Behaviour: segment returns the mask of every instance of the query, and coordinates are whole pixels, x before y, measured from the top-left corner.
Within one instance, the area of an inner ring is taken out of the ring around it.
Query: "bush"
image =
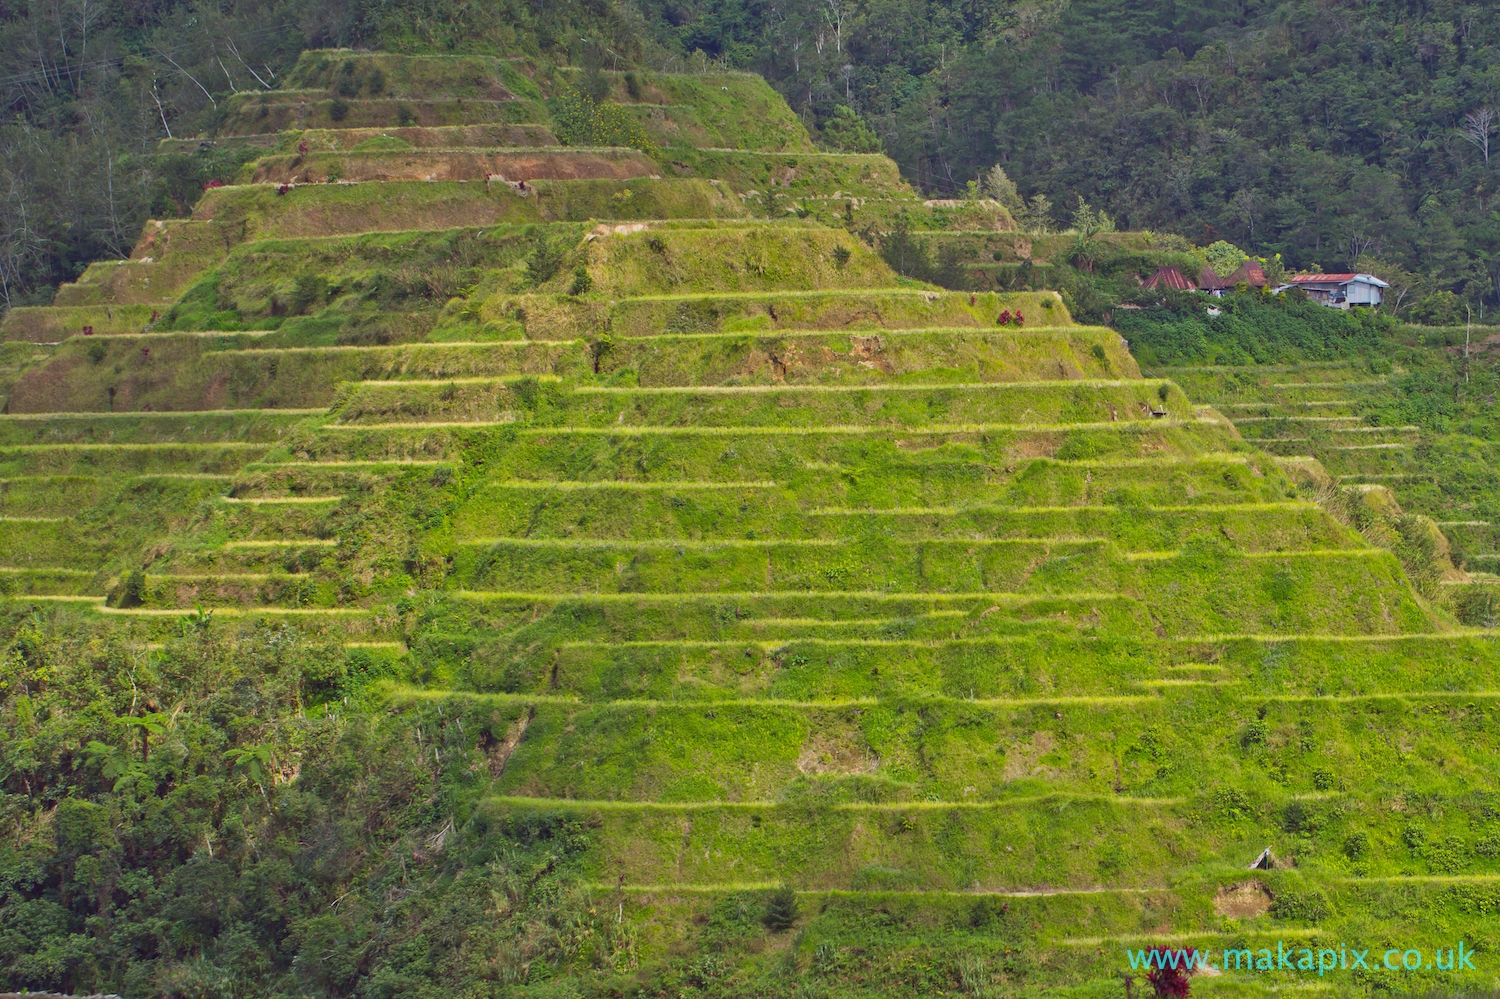
[[[1413,322],[1425,325],[1438,326],[1450,326],[1464,323],[1465,313],[1462,300],[1451,291],[1438,291],[1419,300],[1411,306],[1409,314]]]
[[[1462,624],[1472,627],[1494,628],[1500,625],[1500,602],[1497,598],[1495,588],[1484,584],[1472,584],[1458,588],[1453,598],[1454,610],[1455,615]]]
[[[1282,891],[1275,896],[1269,910],[1272,917],[1276,919],[1315,922],[1326,918],[1330,913],[1329,903],[1323,893],[1319,891],[1296,892],[1290,891]]]
[[[770,893],[766,901],[763,924],[774,932],[781,932],[789,929],[794,925],[798,915],[798,907],[795,891],[789,886],[784,884]]]
[[[1298,302],[1284,295],[1272,297],[1254,293],[1234,294],[1212,301],[1190,291],[1163,296],[1152,292],[1143,309],[1113,312],[1113,326],[1131,342],[1132,350],[1148,350],[1163,365],[1210,363],[1237,364],[1339,359],[1379,353],[1383,346],[1383,334],[1394,328],[1394,319],[1361,309],[1345,312],[1309,302]],[[1210,304],[1221,312],[1217,317],[1206,314]],[[1076,298],[1081,290],[1068,289]]]
[[[555,133],[562,142],[569,145],[616,146],[635,148],[654,158],[659,155],[659,151],[642,124],[625,106],[609,100],[597,102],[585,93],[570,90],[549,102]]]
[[[573,280],[568,293],[575,296],[587,293],[592,285],[592,280],[585,265],[580,264],[573,270]]]
[[[535,285],[544,283],[556,275],[564,263],[565,250],[559,241],[553,240],[542,234],[535,238],[532,249],[526,260],[526,273],[528,281]]]
[[[131,608],[138,607],[143,603],[145,594],[145,575],[142,570],[136,569],[127,574],[115,593],[114,606],[121,608]]]

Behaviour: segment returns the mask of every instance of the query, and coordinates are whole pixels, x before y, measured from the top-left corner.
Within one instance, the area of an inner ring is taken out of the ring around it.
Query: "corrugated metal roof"
[[[1151,278],[1146,281],[1143,287],[1150,290],[1160,287],[1165,287],[1177,290],[1196,290],[1196,286],[1179,269],[1169,266],[1159,266]]]
[[[1291,276],[1290,282],[1301,285],[1319,285],[1326,284],[1331,285],[1346,284],[1357,280],[1363,283],[1371,284],[1381,288],[1389,287],[1388,283],[1372,275],[1365,273],[1339,273],[1337,274],[1302,274]]]

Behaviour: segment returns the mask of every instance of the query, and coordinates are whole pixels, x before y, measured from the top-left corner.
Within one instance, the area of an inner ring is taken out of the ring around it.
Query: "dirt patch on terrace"
[[[1239,919],[1252,918],[1266,914],[1269,910],[1272,900],[1272,894],[1262,882],[1252,880],[1233,885],[1221,887],[1214,897],[1214,909],[1217,915]]]
[[[875,755],[857,732],[815,732],[810,734],[797,760],[797,767],[800,772],[810,775],[831,774],[873,774],[879,766],[879,758]]]

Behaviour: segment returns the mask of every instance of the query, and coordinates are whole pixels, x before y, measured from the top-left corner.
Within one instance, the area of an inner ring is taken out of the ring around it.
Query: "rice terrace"
[[[0,331],[0,990],[141,997],[1030,996],[1490,995],[1500,984],[1499,331],[1423,286],[1417,312],[1398,312],[1399,272],[1378,262],[1296,278],[1280,256],[1125,224],[1081,196],[1048,208],[996,169],[946,192],[864,124],[846,66],[828,114],[728,59],[625,56],[601,41],[420,43],[397,31],[361,40],[292,29],[284,64],[216,49],[232,92],[161,38],[148,47],[186,64],[139,88],[163,194],[121,252],[8,304]],[[831,0],[822,45],[857,52]],[[1385,304],[1351,306],[1364,274]],[[119,88],[145,80],[120,48]],[[192,132],[171,99],[203,106]]]

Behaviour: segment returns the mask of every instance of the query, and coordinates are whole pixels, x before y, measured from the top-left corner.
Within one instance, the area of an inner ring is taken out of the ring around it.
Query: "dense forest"
[[[153,157],[157,139],[211,131],[225,93],[276,86],[277,75],[303,46],[380,46],[408,50],[524,52],[577,63],[591,47],[611,64],[685,70],[715,62],[766,74],[830,148],[866,149],[875,137],[917,186],[938,195],[961,195],[999,163],[1025,199],[1044,194],[1060,227],[1081,198],[1113,216],[1118,227],[1178,233],[1203,246],[1223,239],[1292,267],[1371,268],[1400,279],[1399,310],[1442,290],[1451,313],[1470,305],[1478,318],[1497,303],[1494,256],[1500,233],[1490,145],[1500,145],[1498,27],[1479,4],[1428,2],[1341,3],[1324,0],[1202,0],[1156,4],[979,0],[609,0],[389,3],[289,0],[212,5],[118,0],[36,0],[0,4],[0,86],[9,122],[0,132],[0,297],[10,303],[39,302],[90,259],[125,253],[144,217],[180,212],[217,168],[211,157]]]

